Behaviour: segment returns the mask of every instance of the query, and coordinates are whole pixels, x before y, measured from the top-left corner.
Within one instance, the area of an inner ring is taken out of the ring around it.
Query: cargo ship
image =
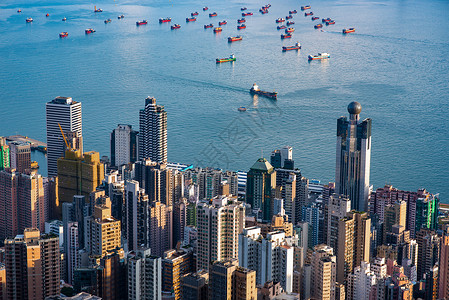
[[[241,11],[244,11],[248,9],[245,7],[243,7],[242,6]]]
[[[106,24],[111,22],[113,20],[109,19],[106,19],[108,20],[104,20],[105,25]]]
[[[294,17],[292,15],[288,15],[287,17],[286,15],[286,20],[292,19]]]
[[[305,5],[307,6],[301,6],[301,10],[303,11],[309,9],[311,9],[311,6],[309,5]]]
[[[143,20],[141,21],[137,21],[136,24],[138,26],[142,25],[146,25],[147,24],[147,20]]]
[[[320,23],[318,24],[317,24],[313,27],[316,29],[322,28],[324,26]]]
[[[228,37],[228,42],[231,42],[240,41],[244,38],[241,36],[236,36],[234,37]]]
[[[59,35],[60,38],[64,38],[68,36],[68,32],[61,32]]]
[[[285,25],[280,25],[282,26],[277,26],[278,31],[279,30],[285,29],[288,27]]]
[[[203,7],[203,11],[207,11],[208,9],[208,7]]]
[[[253,96],[255,94],[267,97],[267,98],[276,99],[277,99],[277,93],[275,92],[271,92],[261,91],[258,86],[257,84],[253,84],[252,89],[251,87],[250,92]]]
[[[168,18],[163,19],[165,18],[160,18],[159,21],[159,23],[164,23],[171,22],[171,18],[167,17]]]
[[[181,25],[177,24],[175,24],[171,26],[172,31],[173,30],[182,28],[181,27]]]
[[[214,13],[210,13],[209,16],[210,17],[216,17],[217,15],[217,14],[215,11]]]
[[[329,57],[331,56],[327,53],[318,53],[318,55],[309,55],[308,58],[309,61],[314,60],[319,60],[331,58]]]
[[[276,18],[276,23],[280,23],[285,22],[285,19],[283,18],[278,18],[277,20]]]
[[[119,14],[118,19],[122,19],[126,16],[123,15],[120,15]]]
[[[191,14],[192,18],[194,16],[196,16],[200,14],[197,12],[192,12]]]
[[[290,27],[290,28],[285,29],[285,33],[291,33],[295,31],[295,29]]]
[[[315,17],[317,16],[313,17],[312,16],[311,20],[314,21],[319,19],[319,17]]]
[[[66,21],[67,19],[65,16],[62,20],[62,21]]]
[[[296,14],[297,12],[297,10],[293,10],[288,12],[290,13],[288,14]]]
[[[30,23],[34,21],[33,20],[31,17],[26,19],[26,23]]]
[[[194,17],[190,17],[192,18],[186,18],[186,22],[195,22],[196,20],[196,18]]]
[[[288,26],[295,24],[295,22],[293,21],[288,21],[287,23],[287,27]]]
[[[246,21],[246,19],[244,18],[240,18],[242,19],[238,19],[237,22],[240,23],[245,23]]]
[[[345,34],[355,32],[355,28],[351,28],[347,29],[346,28],[342,30],[342,33]]]
[[[286,52],[284,51],[296,50],[300,50],[301,48],[301,46],[299,42],[298,42],[293,46],[284,46],[282,47],[282,51]]]
[[[305,17],[310,16],[314,15],[313,14],[313,12],[306,12],[305,15]]]
[[[214,29],[214,33],[217,33],[222,31],[223,29],[221,27],[217,27],[215,28]]]
[[[215,26],[212,24],[213,23],[204,25],[204,29],[212,28]]]
[[[290,33],[286,33],[288,34],[281,34],[281,39],[283,39],[292,38],[292,34]]]
[[[243,17],[247,16],[251,16],[254,14],[251,12],[244,12],[246,13],[242,13],[242,15]]]
[[[326,21],[326,25],[329,26],[327,25],[331,25],[335,24],[335,21],[333,20],[329,20],[331,21]]]
[[[238,25],[237,28],[239,30],[247,28],[246,27],[246,25],[244,24],[240,24],[242,25]]]
[[[228,21],[224,20],[220,22],[219,21],[219,26],[225,25],[228,23],[226,22]]]
[[[104,11],[100,8],[97,9],[95,5],[94,7],[94,11],[95,13],[99,12],[103,12]]]
[[[231,54],[229,58],[218,58],[216,59],[216,63],[232,62],[236,61],[236,59],[234,55],[235,54]]]
[[[90,28],[89,28],[85,30],[85,34],[88,34],[96,32],[94,29]]]

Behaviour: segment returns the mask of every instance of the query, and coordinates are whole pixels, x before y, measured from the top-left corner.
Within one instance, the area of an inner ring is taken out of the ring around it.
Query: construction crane
[[[72,149],[68,142],[67,141],[67,140],[63,132],[61,125],[58,123],[59,128],[61,132],[63,138],[67,148],[67,150],[72,150]]]

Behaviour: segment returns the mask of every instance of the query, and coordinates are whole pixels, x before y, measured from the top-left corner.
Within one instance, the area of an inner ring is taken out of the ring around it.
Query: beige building
[[[314,252],[312,253],[311,264],[312,268],[311,281],[311,295],[316,299],[330,300],[335,298],[336,269],[336,258],[333,254],[333,249],[325,244],[314,246]]]

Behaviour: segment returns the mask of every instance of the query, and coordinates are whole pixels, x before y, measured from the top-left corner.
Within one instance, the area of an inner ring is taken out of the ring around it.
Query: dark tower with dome
[[[355,101],[348,104],[349,121],[347,117],[340,117],[337,121],[337,130],[335,191],[340,194],[348,196],[351,201],[351,208],[360,211],[368,211],[370,168],[371,144],[371,119],[366,119],[360,122],[360,114],[362,110],[361,104]]]

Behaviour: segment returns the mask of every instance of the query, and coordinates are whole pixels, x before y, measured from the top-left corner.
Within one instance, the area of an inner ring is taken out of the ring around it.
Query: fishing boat
[[[342,33],[345,34],[355,32],[355,28],[351,28],[347,29],[346,28],[342,30]]]
[[[325,25],[326,23],[327,27],[328,25],[332,25],[336,23],[335,22],[334,20],[329,20],[331,21],[326,21]]]
[[[238,19],[237,22],[238,23],[245,23],[246,21],[246,19],[244,18],[240,18],[242,19]]]
[[[234,55],[235,54],[231,54],[228,58],[218,58],[216,59],[216,63],[232,62],[236,61],[236,59]]]
[[[147,20],[143,20],[141,21],[137,21],[136,24],[138,26],[142,25],[146,25],[147,24]]]
[[[212,28],[215,26],[212,24],[213,23],[204,25],[204,29]]]
[[[119,14],[118,19],[122,19],[126,16],[123,15],[120,15]]]
[[[167,17],[168,18],[161,18],[159,19],[159,23],[164,23],[171,22],[171,18]]]
[[[228,42],[231,42],[240,41],[244,38],[242,36],[238,36],[232,37],[233,36],[229,37],[228,38]]]
[[[242,13],[242,15],[243,17],[247,16],[251,16],[254,14],[251,12],[244,12],[246,13]]]
[[[195,22],[196,20],[196,18],[194,17],[190,17],[192,18],[186,18],[186,22]]]
[[[331,58],[329,57],[331,56],[327,53],[318,53],[318,55],[309,55],[308,58],[309,61],[314,60],[319,60]]]
[[[267,8],[270,8],[271,6],[271,4],[268,4],[263,7]]]
[[[68,36],[68,32],[61,32],[59,35],[60,38],[64,38]]]
[[[317,24],[313,27],[316,29],[322,28],[324,26],[320,23],[318,24]]]
[[[295,22],[293,21],[289,21],[286,23],[287,25],[288,26],[295,24]]]
[[[297,12],[297,10],[293,10],[288,12],[290,13],[288,14],[296,14]]]
[[[301,46],[299,42],[298,42],[293,46],[284,46],[282,47],[282,51],[287,52],[285,51],[296,50],[300,50],[301,48]]]
[[[214,33],[217,33],[222,31],[223,29],[221,27],[217,27],[215,28],[214,29]]]
[[[219,25],[220,26],[225,25],[228,23],[226,22],[228,21],[224,20],[218,23]]]
[[[95,13],[99,12],[103,12],[104,11],[100,8],[97,9],[95,5],[94,7],[94,11]]]
[[[181,25],[177,24],[175,24],[171,26],[172,31],[173,30],[182,28],[181,27]]]
[[[259,8],[259,13],[260,11],[263,15],[264,14],[268,13],[268,9],[261,8],[260,10]]]
[[[286,29],[285,28],[285,33],[291,33],[295,31],[295,29],[291,27]]]
[[[290,33],[286,33],[288,34],[281,34],[281,39],[283,39],[292,38],[292,34]]]
[[[90,28],[89,28],[85,30],[85,34],[88,34],[96,32],[94,29]]]
[[[237,28],[239,30],[247,28],[246,27],[246,25],[244,24],[240,24],[242,25],[238,25]]]
[[[305,5],[307,6],[301,6],[301,10],[303,11],[309,9],[311,9],[311,6],[309,5]]]
[[[106,24],[111,22],[113,20],[109,19],[106,19],[108,20],[104,20],[105,25]]]
[[[306,12],[305,15],[305,17],[310,16],[314,15],[313,14],[313,12]]]
[[[248,9],[245,7],[243,7],[242,6],[241,11],[244,11]]]
[[[33,22],[33,19],[30,17],[26,19],[26,23],[29,23]]]
[[[277,20],[276,18],[276,23],[280,23],[285,22],[285,19],[283,18],[278,18]]]
[[[210,12],[209,17],[216,17],[218,14],[215,12],[211,13]]]
[[[247,110],[246,107],[241,106],[241,107],[238,108],[238,111],[243,112],[245,112]]]
[[[207,11],[208,9],[208,7],[203,7],[203,11]]]
[[[312,17],[311,20],[314,21],[319,19],[319,17],[315,16],[316,17]]]
[[[50,16],[48,12],[46,15],[46,17],[49,17]]]
[[[16,11],[18,12],[16,13],[21,13],[23,11],[20,9]]]
[[[192,11],[191,16],[196,16],[200,14],[197,12],[193,12]]]
[[[285,25],[280,25],[282,26],[277,26],[277,30],[280,30],[285,29],[288,27]]]
[[[286,20],[292,19],[294,17],[292,15],[288,15],[287,17],[286,15]]]
[[[267,98],[276,99],[277,99],[277,93],[275,92],[271,92],[261,91],[258,86],[258,85],[254,83],[250,90],[250,92],[253,96],[255,94],[267,97]]]
[[[67,19],[65,16],[62,20],[62,21],[66,21]]]
[[[322,23],[324,23],[328,21],[331,21],[331,18],[323,18],[322,21]]]

